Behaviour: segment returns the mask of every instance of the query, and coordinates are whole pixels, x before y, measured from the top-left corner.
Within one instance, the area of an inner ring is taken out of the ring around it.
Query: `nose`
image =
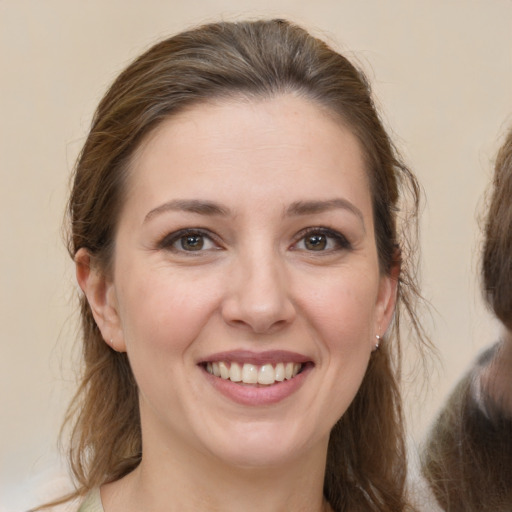
[[[244,327],[258,334],[269,334],[278,331],[291,323],[296,316],[296,309],[290,295],[290,280],[284,264],[276,254],[269,254],[265,257],[254,255],[238,259],[229,277],[228,290],[222,304],[222,314],[225,321],[232,326]]]

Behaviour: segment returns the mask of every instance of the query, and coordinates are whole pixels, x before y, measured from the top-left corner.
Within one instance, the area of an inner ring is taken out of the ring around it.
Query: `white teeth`
[[[276,365],[275,372],[275,380],[279,382],[281,382],[285,380],[285,367],[283,363],[279,363]]]
[[[229,370],[225,362],[219,362],[219,369],[221,378],[226,380],[227,379],[229,378]]]
[[[247,384],[256,384],[258,381],[258,367],[254,365],[246,363],[243,365],[242,372],[242,381]]]
[[[242,371],[240,365],[237,363],[231,363],[229,371],[229,379],[233,382],[238,382],[242,381]]]
[[[302,368],[302,364],[289,362],[289,363],[278,362],[275,366],[269,363],[260,366],[248,363],[242,365],[235,362],[229,364],[223,361],[211,362],[206,363],[206,371],[211,374],[217,377],[234,382],[241,382],[245,384],[252,384],[271,385],[277,382],[281,382],[285,380],[289,380],[297,375]]]
[[[260,367],[258,374],[258,383],[266,385],[273,384],[275,381],[275,370],[271,364],[267,364]]]

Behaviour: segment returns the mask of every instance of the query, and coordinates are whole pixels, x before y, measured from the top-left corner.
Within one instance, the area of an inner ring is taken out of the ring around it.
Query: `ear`
[[[104,340],[115,350],[119,352],[125,352],[126,350],[123,333],[120,320],[115,289],[113,282],[94,264],[90,254],[86,249],[82,248],[76,252],[75,259],[76,277],[79,285],[86,297],[97,325],[101,333]]]
[[[400,274],[400,262],[396,260],[393,264],[389,272],[385,274],[381,275],[380,279],[378,296],[376,306],[376,317],[375,334],[381,337],[383,337],[390,325],[395,311],[399,278]]]

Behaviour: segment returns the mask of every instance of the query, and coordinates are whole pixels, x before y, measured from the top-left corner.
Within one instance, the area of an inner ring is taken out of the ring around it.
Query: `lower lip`
[[[306,365],[301,372],[291,379],[276,383],[272,385],[266,386],[246,385],[233,382],[229,380],[214,376],[202,368],[203,372],[205,376],[215,389],[228,398],[241,405],[256,406],[272,405],[280,402],[295,392],[301,387],[308,375],[311,369],[311,365]]]

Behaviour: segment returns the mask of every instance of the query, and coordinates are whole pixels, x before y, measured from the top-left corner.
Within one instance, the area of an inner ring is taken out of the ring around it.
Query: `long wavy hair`
[[[396,512],[409,510],[406,489],[406,460],[401,396],[399,387],[401,358],[400,333],[405,312],[409,332],[415,331],[421,344],[423,333],[415,312],[417,294],[415,246],[419,189],[417,181],[401,160],[378,116],[366,77],[349,60],[303,29],[285,20],[275,19],[244,22],[222,22],[205,25],[179,34],[155,45],[129,65],[114,82],[97,108],[88,137],[77,161],[69,204],[69,252],[72,258],[80,248],[87,248],[99,269],[108,274],[113,256],[116,227],[124,197],[127,174],[132,157],[141,143],[161,122],[188,107],[214,99],[234,97],[269,98],[286,93],[296,94],[325,108],[357,137],[363,152],[372,195],[375,232],[381,272],[389,274],[399,264],[398,301],[393,326],[378,351],[373,352],[363,383],[352,404],[332,430],[327,456],[324,495],[335,511],[364,510]],[[83,371],[79,388],[71,404],[66,421],[70,428],[69,453],[71,467],[76,483],[76,492],[68,498],[81,496],[94,487],[119,479],[134,469],[142,458],[141,434],[137,386],[126,354],[114,351],[103,340],[85,297],[80,296],[83,351]]]

